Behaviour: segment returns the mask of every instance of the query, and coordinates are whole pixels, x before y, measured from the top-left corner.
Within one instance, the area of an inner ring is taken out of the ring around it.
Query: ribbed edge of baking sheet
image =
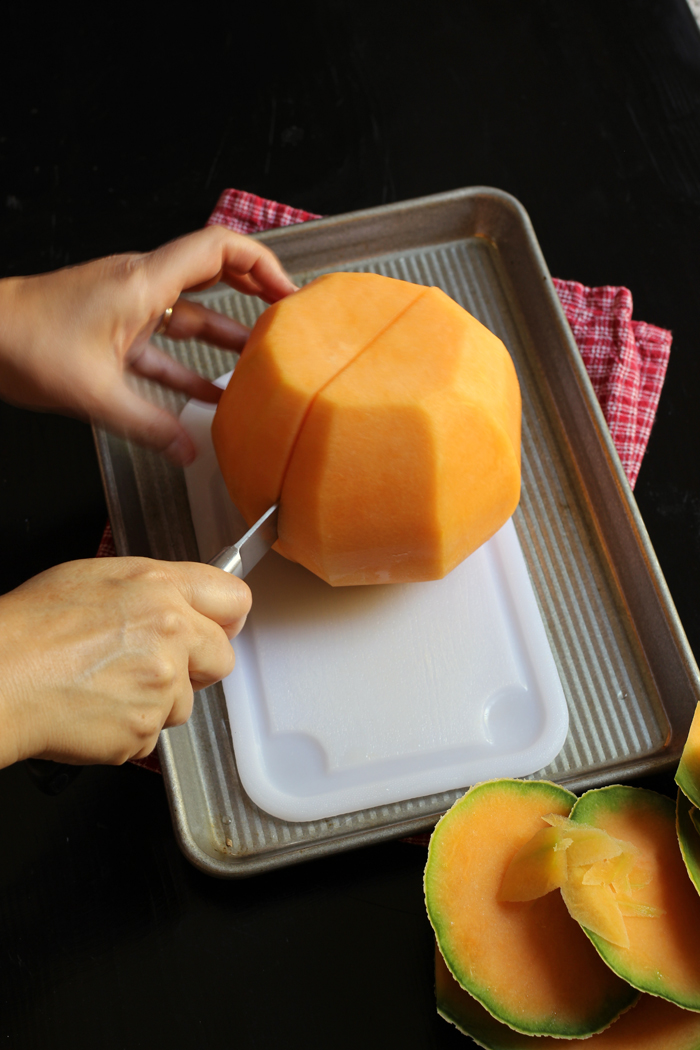
[[[543,376],[536,346],[496,247],[488,238],[478,236],[294,275],[300,284],[329,269],[367,270],[423,284],[439,286],[504,340],[514,359],[523,391],[523,491],[514,520],[569,706],[570,728],[565,746],[555,761],[534,776],[579,787],[658,766],[670,736],[670,725],[611,560],[599,534],[563,424]],[[216,686],[198,693],[193,717],[186,726],[164,733],[161,747],[176,828],[184,849],[195,863],[217,875],[235,875],[299,860],[334,849],[406,833],[429,824],[462,794],[459,790],[317,822],[291,824],[265,814],[247,798],[238,778],[221,688]],[[101,433],[97,435],[118,549],[165,559],[199,559],[182,474],[156,455]],[[197,342],[177,343],[159,340],[171,354],[211,378],[231,369],[231,356]],[[252,325],[264,305],[221,287],[196,297],[207,305]],[[152,385],[141,384],[151,399],[176,412],[183,399]]]

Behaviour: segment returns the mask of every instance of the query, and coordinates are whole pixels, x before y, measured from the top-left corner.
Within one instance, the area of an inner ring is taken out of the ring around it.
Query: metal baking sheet
[[[300,284],[335,269],[371,271],[441,288],[501,337],[514,358],[523,393],[523,490],[514,521],[569,705],[570,731],[562,753],[537,775],[578,790],[665,769],[677,761],[700,691],[697,668],[525,211],[513,197],[491,188],[469,188],[260,234]],[[191,721],[161,735],[159,750],[176,832],[183,851],[201,869],[222,877],[246,875],[428,828],[462,793],[453,791],[310,823],[287,823],[262,812],[246,795],[239,782],[221,686],[198,692]],[[99,430],[95,433],[118,552],[167,559],[199,559],[182,473],[155,455]],[[196,342],[161,342],[174,356],[212,378],[231,368],[231,356]],[[251,325],[264,305],[220,285],[194,298]],[[178,396],[148,385],[149,397],[176,411],[183,402]]]

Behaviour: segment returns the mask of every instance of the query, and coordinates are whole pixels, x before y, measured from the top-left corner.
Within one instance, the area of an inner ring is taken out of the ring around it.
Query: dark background
[[[700,33],[684,0],[405,0],[400,4],[356,0],[302,1],[293,6],[211,3],[184,19],[114,8],[80,20],[55,5],[38,15],[29,4],[4,10],[0,54],[0,276],[38,272],[108,253],[154,247],[205,222],[222,188],[235,186],[326,215],[479,183],[515,194],[528,209],[552,274],[590,284],[625,284],[633,293],[636,317],[674,330],[668,377],[635,493],[696,657],[700,652]],[[431,935],[421,902],[422,850],[399,842],[241,883],[218,883],[192,869],[176,850],[160,778],[135,768],[86,770],[57,800],[41,795],[22,765],[0,772],[0,1046],[125,1049],[215,1045],[247,1047],[458,1047],[469,1043],[433,1013]],[[0,405],[0,525],[2,592],[53,563],[94,554],[106,518],[98,468],[87,424]]]

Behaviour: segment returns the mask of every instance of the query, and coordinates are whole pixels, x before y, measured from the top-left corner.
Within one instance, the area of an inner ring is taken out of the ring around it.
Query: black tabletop
[[[552,274],[592,285],[624,284],[633,292],[635,317],[674,330],[669,372],[635,494],[692,647],[700,653],[700,33],[685,0],[405,0],[400,4],[351,0],[303,0],[295,5],[212,3],[183,19],[116,8],[78,20],[55,5],[41,15],[27,4],[4,12],[0,43],[1,275],[38,272],[120,250],[147,249],[203,224],[224,187],[235,186],[327,215],[478,183],[514,193],[529,211]],[[10,1047],[143,1048],[208,1046],[420,1048],[471,1045],[434,1013],[432,939],[421,897],[425,850],[402,842],[366,849],[246,881],[218,882],[193,869],[177,851],[161,778],[136,767],[87,769],[58,797],[43,795],[21,765],[0,771],[0,1044]],[[1,406],[0,411],[0,521],[2,590],[8,590],[46,566],[95,552],[106,514],[91,433],[84,423]]]

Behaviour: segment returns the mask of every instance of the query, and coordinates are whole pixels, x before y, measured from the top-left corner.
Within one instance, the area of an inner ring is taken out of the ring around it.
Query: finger
[[[181,693],[165,720],[162,728],[166,729],[171,728],[185,724],[189,719],[192,713],[194,695],[194,691],[201,687],[188,680]]]
[[[207,625],[207,630],[200,635],[197,642],[192,645],[189,656],[188,671],[190,681],[194,689],[201,689],[220,681],[232,672],[235,662],[234,650],[224,631],[210,620],[200,616],[200,620]]]
[[[212,566],[194,562],[162,562],[154,561],[147,563],[174,584],[191,607],[197,612],[213,621],[225,629],[237,627],[239,631],[250,610],[252,602],[250,589],[245,582]]]
[[[141,347],[136,355],[129,363],[131,370],[142,377],[154,380],[171,389],[186,394],[188,397],[211,403],[217,403],[221,396],[222,390],[205,378],[192,371],[149,342]]]
[[[160,728],[163,729],[183,725],[191,715],[193,706],[194,690],[201,687],[192,684],[188,676],[187,669],[183,663],[183,671],[179,679],[176,690],[176,694],[170,709],[165,715]],[[137,753],[130,757],[139,759],[144,758],[155,750],[161,730],[158,730]]]
[[[167,327],[166,338],[177,340],[192,338],[226,349],[241,352],[250,334],[250,329],[232,318],[194,302],[181,298],[173,305],[173,312]]]
[[[205,290],[219,283],[221,279],[222,271],[220,270],[217,274],[203,282],[193,286],[183,289],[183,292],[188,293],[192,293]]]
[[[144,258],[143,263],[151,273],[164,297],[164,308],[174,303],[183,288],[190,288],[211,280],[221,271],[224,280],[236,288],[236,281],[242,281],[241,290],[249,287],[268,301],[273,302],[293,292],[296,288],[284,271],[275,254],[258,242],[220,227],[212,226],[181,238],[154,251]]]
[[[127,387],[123,381],[113,385],[99,403],[89,413],[92,420],[119,434],[132,439],[145,446],[161,452],[177,466],[189,465],[196,457],[196,449],[192,440],[178,420],[166,410],[148,402]]]

